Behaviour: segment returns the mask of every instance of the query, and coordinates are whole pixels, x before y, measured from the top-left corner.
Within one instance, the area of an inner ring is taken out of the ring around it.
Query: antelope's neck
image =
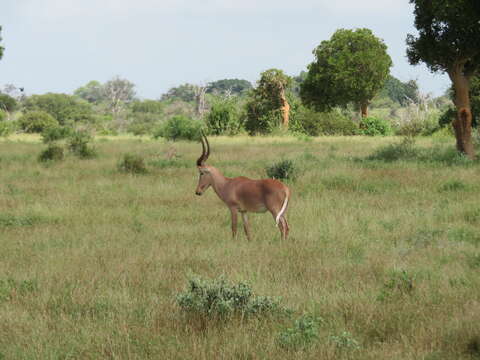
[[[225,187],[229,180],[229,178],[227,178],[217,169],[212,167],[211,169],[212,179],[213,177],[213,182],[212,186],[217,195],[224,201],[226,200],[225,197],[225,190],[224,192]]]

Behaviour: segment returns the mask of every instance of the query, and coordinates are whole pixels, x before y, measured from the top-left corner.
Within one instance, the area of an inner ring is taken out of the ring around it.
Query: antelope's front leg
[[[236,238],[237,230],[237,209],[233,208],[230,208],[231,214],[231,220],[232,234],[232,238],[234,239]]]

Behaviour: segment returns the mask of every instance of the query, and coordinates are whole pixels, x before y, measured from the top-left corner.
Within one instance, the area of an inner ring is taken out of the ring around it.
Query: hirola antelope
[[[237,219],[238,211],[242,215],[244,230],[248,240],[251,240],[249,224],[247,216],[247,212],[266,212],[267,210],[272,214],[275,221],[281,232],[282,239],[286,239],[289,232],[289,227],[285,215],[287,209],[290,196],[290,191],[288,187],[279,181],[274,179],[268,179],[254,180],[244,177],[226,178],[217,168],[204,164],[210,155],[210,147],[206,136],[202,134],[202,154],[197,161],[197,166],[200,174],[198,184],[196,190],[196,195],[202,195],[211,185],[220,199],[224,202],[231,212],[231,219],[232,235],[235,239],[237,232]]]

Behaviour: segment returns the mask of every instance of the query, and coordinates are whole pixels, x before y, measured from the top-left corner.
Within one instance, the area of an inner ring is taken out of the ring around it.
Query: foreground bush
[[[188,286],[184,292],[176,295],[176,302],[183,311],[193,314],[209,318],[224,318],[236,314],[244,316],[253,315],[259,315],[276,314],[289,312],[289,310],[281,306],[278,299],[265,296],[258,296],[254,294],[251,288],[248,284],[241,282],[235,285],[230,283],[222,275],[216,279],[203,279],[199,277],[191,277],[188,281]]]
[[[41,133],[46,129],[50,127],[59,127],[58,121],[45,111],[37,110],[39,111],[31,111],[27,112],[21,116],[18,120],[19,128],[28,133]]]
[[[266,168],[267,177],[282,180],[295,180],[297,174],[297,170],[293,161],[291,160],[282,160]]]
[[[41,162],[56,161],[60,161],[64,159],[64,148],[56,144],[50,144],[45,150],[40,153],[38,160]]]
[[[386,136],[392,134],[392,129],[390,123],[386,120],[373,117],[366,117],[361,120],[360,125],[360,131],[359,129],[360,134],[370,136]]]
[[[125,154],[123,158],[118,165],[118,170],[125,173],[138,174],[144,174],[148,172],[145,163],[144,159],[140,155],[134,154]]]
[[[200,137],[201,122],[188,117],[183,115],[177,115],[169,119],[162,124],[155,130],[153,134],[154,138],[162,137],[168,140],[198,140]]]
[[[84,159],[93,158],[97,156],[96,150],[90,144],[93,140],[92,135],[85,131],[74,131],[70,136],[68,142],[68,146],[71,152],[77,156]]]

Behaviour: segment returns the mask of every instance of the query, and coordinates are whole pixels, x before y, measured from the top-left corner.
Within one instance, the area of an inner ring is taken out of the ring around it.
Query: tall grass
[[[292,200],[287,214],[291,229],[289,241],[281,241],[270,214],[251,214],[252,242],[240,236],[234,241],[230,239],[229,212],[210,189],[202,198],[194,195],[197,177],[195,162],[202,148],[199,143],[179,142],[175,145],[183,166],[151,166],[145,176],[128,176],[117,171],[118,161],[124,153],[142,154],[148,165],[165,158],[169,143],[131,139],[97,141],[100,157],[83,163],[71,157],[47,167],[35,160],[44,145],[21,138],[0,143],[0,359],[40,359],[61,358],[84,359],[289,359],[473,359],[480,356],[480,241],[478,235],[478,162],[466,165],[446,162],[429,163],[422,160],[395,161],[365,160],[380,147],[398,143],[400,138],[317,138],[305,143],[289,137],[271,138],[210,138],[212,150],[209,162],[229,176],[243,175],[254,178],[265,176],[265,167],[283,158],[301,162],[302,174],[291,184]],[[274,316],[245,318],[238,316],[222,322],[197,322],[188,317],[176,301],[191,273],[213,279],[223,275],[234,283],[247,281],[256,293],[282,299],[282,305],[295,311],[290,319]],[[417,145],[425,149],[451,146],[420,139]],[[323,321],[316,325],[295,323],[304,314]]]

